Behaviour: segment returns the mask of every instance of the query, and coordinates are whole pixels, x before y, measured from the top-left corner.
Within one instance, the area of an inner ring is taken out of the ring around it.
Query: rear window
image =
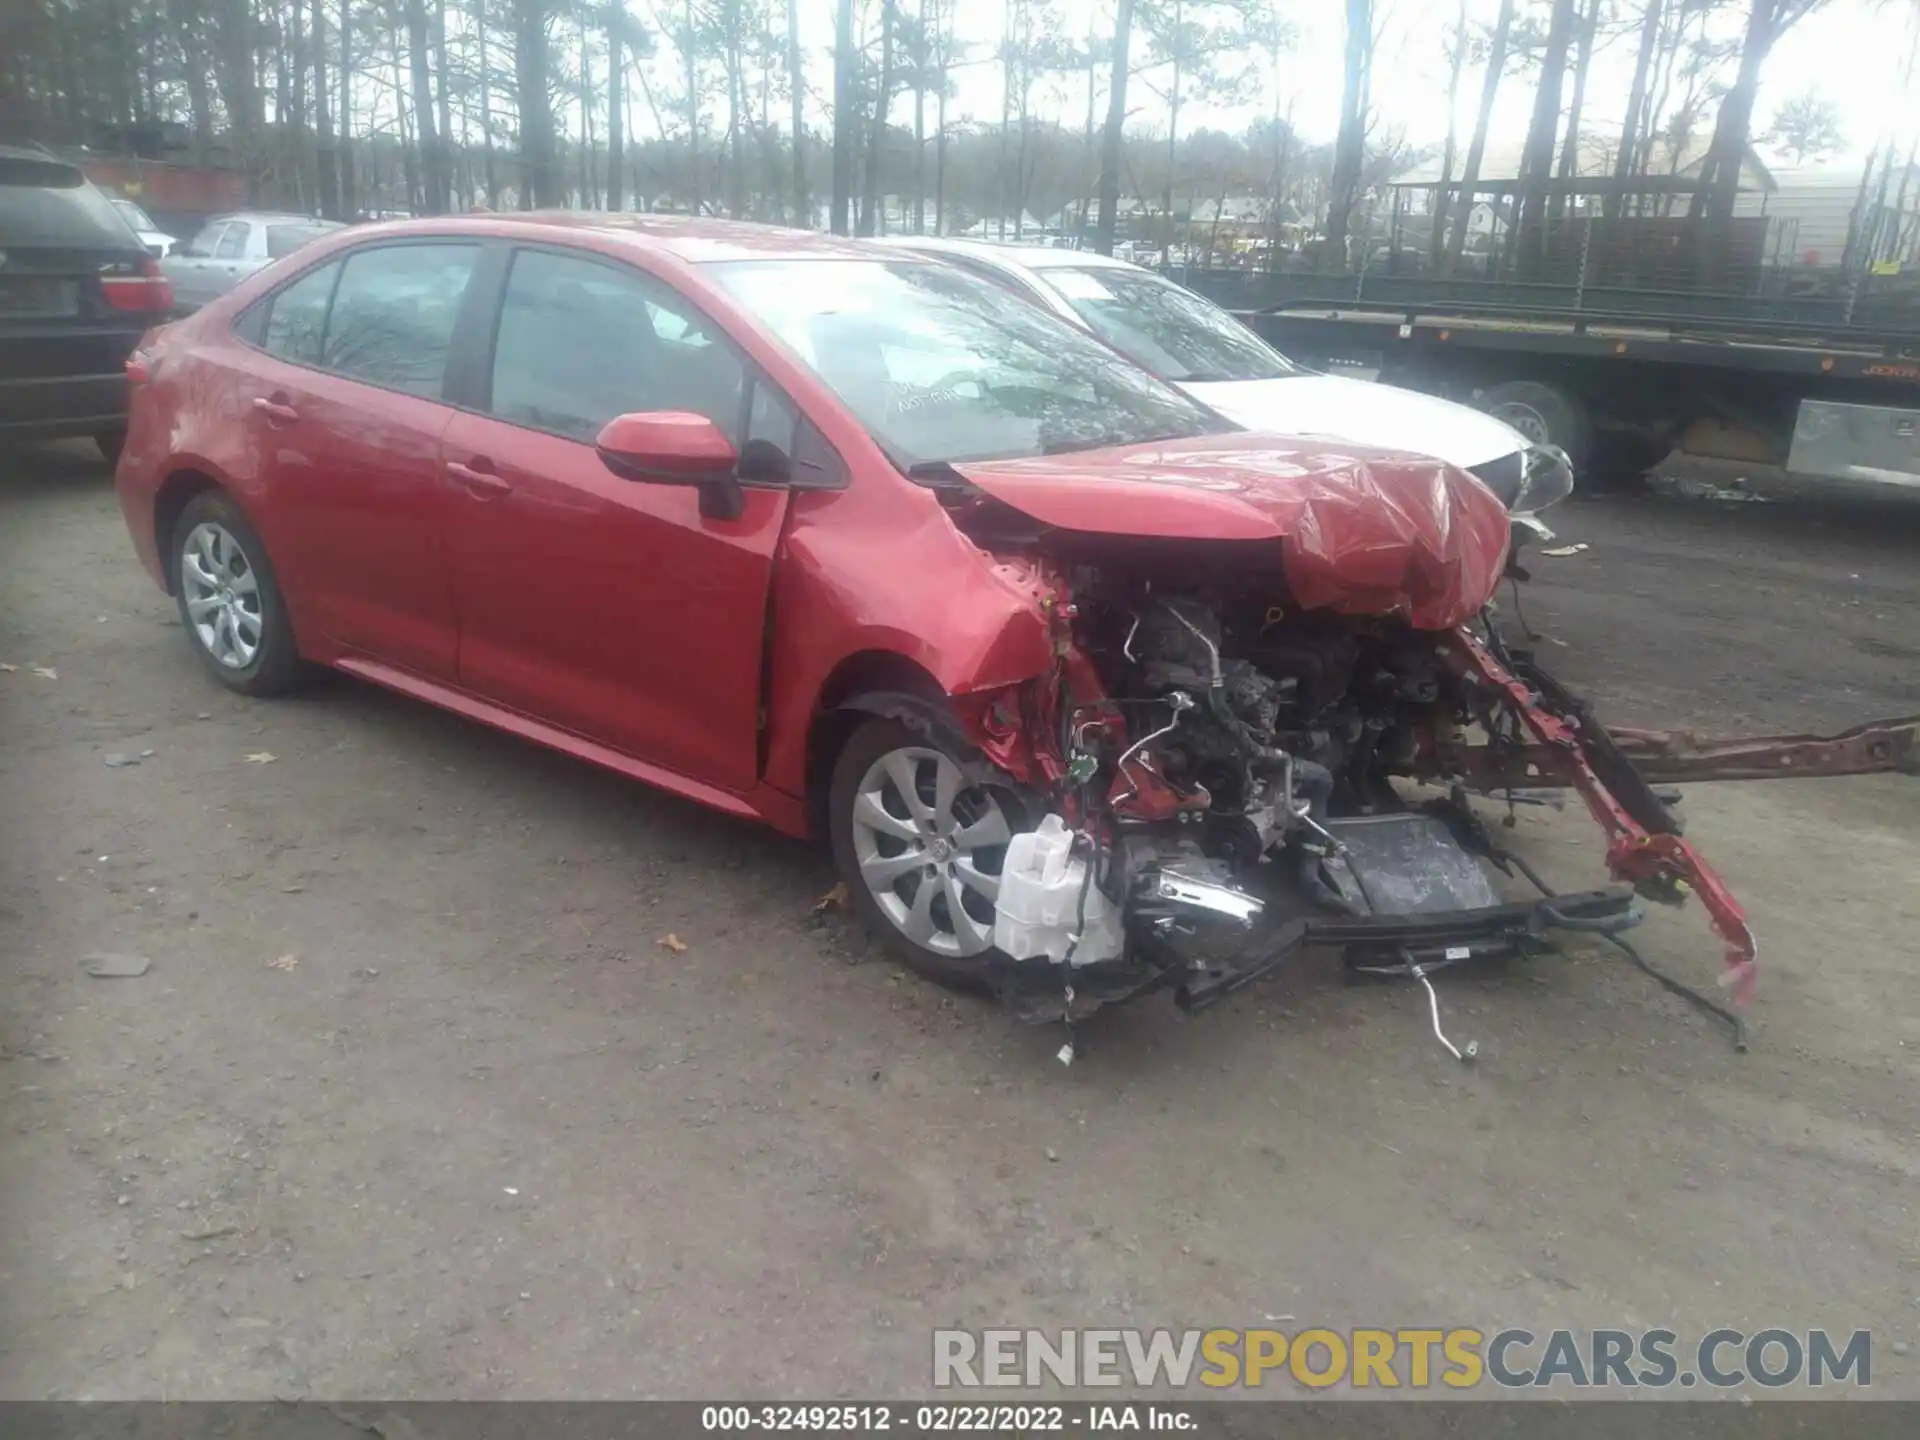
[[[139,249],[139,244],[108,198],[87,182],[77,168],[56,160],[0,155],[0,247],[57,247],[122,250]]]
[[[338,227],[317,225],[268,225],[267,230],[267,249],[269,257],[275,259],[282,258]]]
[[[118,197],[110,197],[110,203],[128,224],[137,231],[157,232],[159,228],[145,211],[133,201]]]
[[[347,258],[329,308],[319,364],[322,368],[379,386],[432,399],[441,397],[446,360],[469,276],[480,249],[477,243],[437,241],[386,245],[359,251]]]

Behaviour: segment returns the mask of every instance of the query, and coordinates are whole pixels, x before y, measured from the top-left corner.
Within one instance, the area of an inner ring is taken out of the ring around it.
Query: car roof
[[[339,222],[322,219],[294,212],[284,212],[244,210],[224,213],[210,217],[205,223],[216,224],[234,221],[307,225],[326,228],[343,228]]]
[[[79,166],[70,160],[37,145],[0,144],[0,161],[25,162],[33,166],[48,167],[49,171],[58,170],[61,184],[54,186],[54,176],[50,173],[44,182],[23,178],[17,179],[14,183],[27,185],[40,184],[57,188],[74,188],[68,180],[86,183],[84,173]]]
[[[24,145],[0,142],[0,158],[13,159],[29,159],[72,166],[71,162],[36,144],[28,144]]]
[[[523,212],[487,212],[386,222],[363,228],[365,232],[399,236],[413,230],[529,238],[541,231],[587,233],[624,240],[668,252],[691,264],[743,259],[850,258],[899,260],[905,258],[899,250],[876,242],[749,222],[670,214],[551,210]]]
[[[1047,246],[946,237],[901,236],[887,238],[890,246],[930,253],[972,257],[1012,269],[1039,270],[1066,268],[1101,268],[1143,270],[1140,266],[1094,251],[1069,249]]]

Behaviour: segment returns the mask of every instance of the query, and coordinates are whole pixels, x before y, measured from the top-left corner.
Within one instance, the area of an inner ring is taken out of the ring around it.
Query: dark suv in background
[[[173,308],[172,288],[152,256],[111,203],[75,166],[38,147],[0,145],[0,442],[92,436],[110,462],[116,459],[125,430],[129,392],[124,364],[144,331],[167,320]]]

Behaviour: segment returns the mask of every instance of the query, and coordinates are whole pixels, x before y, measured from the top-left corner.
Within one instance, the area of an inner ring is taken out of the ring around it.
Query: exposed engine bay
[[[993,920],[1002,994],[1031,1019],[1066,1018],[1164,986],[1194,1010],[1271,971],[1308,943],[1337,945],[1356,970],[1419,980],[1450,964],[1541,949],[1555,929],[1612,935],[1639,922],[1636,895],[1674,902],[1698,892],[1727,948],[1726,982],[1742,997],[1752,987],[1755,947],[1739,905],[1685,839],[1668,807],[1579,702],[1502,641],[1490,622],[1452,630],[1418,631],[1396,616],[1352,616],[1294,607],[1266,566],[1238,567],[1226,549],[1206,557],[1141,555],[1117,564],[999,555],[1004,574],[1035,592],[1049,619],[1057,662],[1051,674],[1010,691],[966,698],[959,708],[970,741],[1023,785],[1032,828],[1014,835],[1004,858]],[[1608,834],[1608,867],[1624,887],[1558,895],[1497,842],[1468,800],[1476,792],[1509,806],[1535,786],[1574,786]],[[1532,878],[1541,895],[1517,902],[1501,898],[1496,875]],[[1434,999],[1434,1033],[1457,1057],[1470,1057],[1445,1038]]]

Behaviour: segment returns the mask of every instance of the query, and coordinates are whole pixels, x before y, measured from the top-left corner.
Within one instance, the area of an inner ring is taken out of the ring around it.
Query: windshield
[[[821,259],[715,263],[714,276],[829,386],[898,463],[906,467],[1030,456],[1193,436],[1227,427],[1210,412],[1128,364],[1098,343],[1001,289],[947,266],[919,261]]]
[[[1260,340],[1253,332],[1211,302],[1153,273],[1112,267],[1048,267],[1037,272],[1042,282],[1054,288],[1101,338],[1154,374],[1174,384],[1268,379],[1307,373]]]
[[[309,242],[340,227],[334,224],[317,223],[313,224],[274,224],[267,227],[266,239],[269,258],[277,259],[293,253]]]
[[[156,232],[158,228],[153,221],[141,207],[131,200],[115,198],[112,203],[129,225],[137,231]]]

